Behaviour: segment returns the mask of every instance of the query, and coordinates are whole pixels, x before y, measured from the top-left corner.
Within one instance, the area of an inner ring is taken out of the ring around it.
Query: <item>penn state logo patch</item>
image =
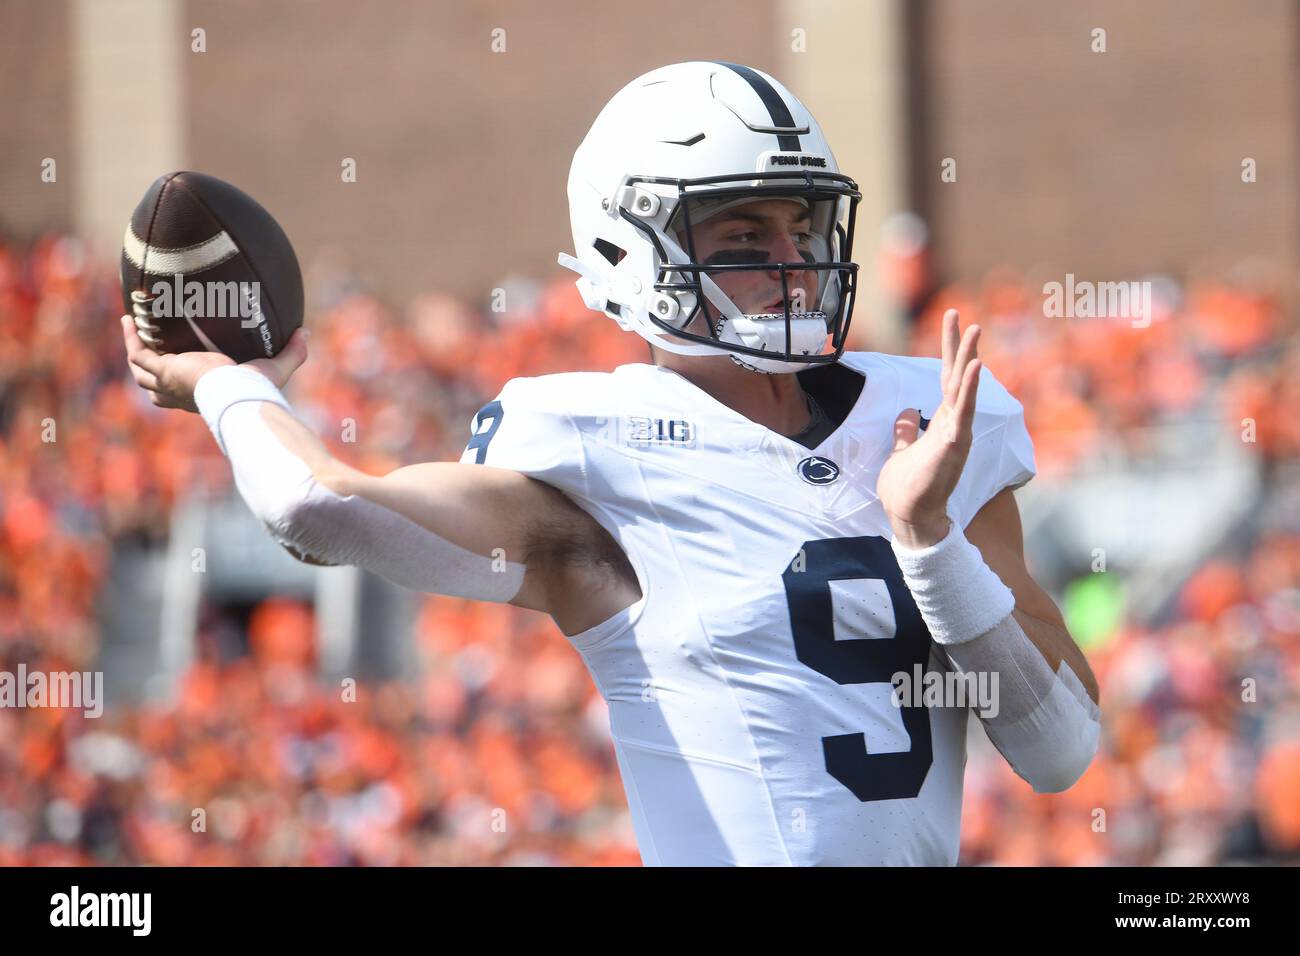
[[[837,480],[840,474],[840,469],[838,465],[829,459],[819,456],[813,456],[802,459],[798,464],[797,470],[801,478],[812,485],[827,485]]]

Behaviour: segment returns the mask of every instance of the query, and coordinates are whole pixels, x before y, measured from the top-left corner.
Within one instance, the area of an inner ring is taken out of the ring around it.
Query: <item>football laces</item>
[[[151,306],[154,297],[149,296],[145,291],[135,290],[131,292],[133,320],[140,338],[148,345],[152,347],[161,344],[161,327],[149,320],[153,318]]]

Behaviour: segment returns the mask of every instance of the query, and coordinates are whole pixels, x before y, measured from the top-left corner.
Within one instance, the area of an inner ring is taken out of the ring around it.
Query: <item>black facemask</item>
[[[766,170],[759,173],[740,173],[690,179],[632,176],[625,178],[624,186],[647,185],[677,187],[677,211],[663,228],[671,237],[684,232],[686,262],[675,261],[661,245],[652,226],[629,208],[619,207],[619,215],[648,238],[660,262],[653,291],[666,294],[691,294],[684,314],[674,315],[671,323],[650,311],[648,321],[677,338],[715,346],[736,356],[750,356],[812,366],[835,363],[844,351],[855,298],[858,267],[852,258],[856,209],[861,197],[853,180],[838,173],[815,173],[809,170]],[[809,270],[818,272],[818,312],[822,309],[832,351],[813,354],[791,352],[791,323],[798,314],[789,301],[784,309],[785,347],[763,348],[721,342],[718,331],[724,321],[707,298],[703,283],[705,275],[716,283],[721,276],[743,271],[779,272],[781,287],[789,296],[794,276]],[[801,199],[808,206],[822,251],[799,249],[799,263],[772,262],[767,250],[735,248],[714,250],[703,262],[697,259],[689,202],[703,200],[728,200],[735,199]],[[706,321],[703,334],[685,331],[698,315]],[[841,224],[835,216],[846,206],[848,219]]]

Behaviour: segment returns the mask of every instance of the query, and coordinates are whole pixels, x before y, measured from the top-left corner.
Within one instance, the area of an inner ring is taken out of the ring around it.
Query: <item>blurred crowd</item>
[[[547,618],[512,608],[422,595],[414,638],[421,667],[405,681],[361,684],[348,696],[316,680],[311,607],[268,595],[245,620],[206,606],[195,659],[175,703],[112,708],[93,721],[70,709],[0,709],[0,863],[618,865],[639,863],[601,701],[579,658]],[[1209,561],[1184,585],[1174,621],[1155,628],[1121,617],[1086,649],[1103,688],[1103,752],[1079,784],[1063,795],[1036,796],[989,747],[974,748],[967,769],[963,862],[1005,864],[1205,863],[1300,858],[1300,528],[1282,526],[1257,536],[1239,559]],[[0,670],[96,670],[101,642],[99,600],[116,546],[164,544],[173,505],[196,488],[229,493],[230,471],[198,416],[154,408],[126,373],[116,278],[71,238],[50,237],[22,250],[0,245]],[[994,275],[979,289],[938,289],[918,308],[911,354],[936,354],[938,318],[951,305],[986,328],[980,354],[1025,407],[1043,481],[1063,479],[1103,452],[1146,455],[1153,425],[1211,412],[1234,434],[1248,416],[1258,429],[1246,447],[1275,487],[1299,457],[1300,336],[1279,296],[1230,284],[1162,285],[1151,324],[1043,319],[1041,296],[1020,277]],[[647,361],[646,343],[584,309],[571,283],[508,282],[481,308],[433,294],[399,305],[383,302],[336,272],[309,275],[311,357],[287,390],[296,410],[341,459],[375,474],[418,461],[458,458],[473,413],[511,377]],[[232,660],[220,650],[230,629],[240,629],[248,652]]]

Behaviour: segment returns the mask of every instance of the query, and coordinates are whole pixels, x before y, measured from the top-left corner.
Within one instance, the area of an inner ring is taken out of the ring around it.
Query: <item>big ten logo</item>
[[[688,446],[693,444],[695,439],[695,428],[693,423],[685,420],[634,416],[627,419],[627,442],[631,445],[665,445]]]

